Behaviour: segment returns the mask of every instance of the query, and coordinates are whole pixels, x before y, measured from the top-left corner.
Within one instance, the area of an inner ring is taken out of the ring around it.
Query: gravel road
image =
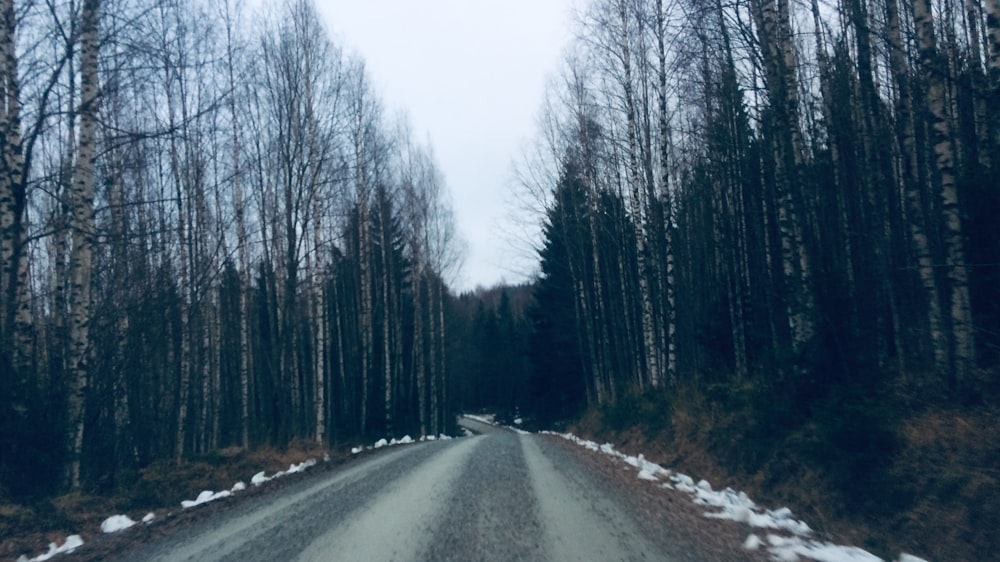
[[[519,434],[465,419],[462,423],[480,435],[447,441],[428,442],[379,451],[341,469],[308,479],[272,494],[262,494],[126,553],[123,561],[348,561],[597,560],[747,560],[758,557],[741,549],[742,529],[701,518],[698,509],[682,501],[663,500],[665,493],[635,479],[635,473],[559,442],[558,438]]]

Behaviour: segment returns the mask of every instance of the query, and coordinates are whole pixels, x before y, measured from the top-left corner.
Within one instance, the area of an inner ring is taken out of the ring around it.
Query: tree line
[[[377,435],[434,434],[451,430],[445,319],[449,298],[445,280],[458,261],[454,224],[431,148],[414,141],[404,117],[388,116],[360,59],[332,40],[308,0],[265,5],[251,12],[237,1],[162,0],[4,1],[0,7],[0,290],[0,486],[12,494],[88,486],[106,489],[135,478],[138,470],[156,460],[184,458],[229,446],[286,445],[296,438],[335,444]]]
[[[852,0],[793,2],[786,0],[593,0],[579,13],[576,37],[542,110],[540,138],[520,167],[520,195],[539,208],[543,226],[533,320],[536,376],[557,390],[564,414],[648,391],[694,388],[704,396],[741,395],[785,420],[804,420],[820,401],[849,396],[845,403],[874,399],[885,391],[916,404],[973,401],[995,385],[1000,346],[1000,221],[1000,6],[995,2]]]

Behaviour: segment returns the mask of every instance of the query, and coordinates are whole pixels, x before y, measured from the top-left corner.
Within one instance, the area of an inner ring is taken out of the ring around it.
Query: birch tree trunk
[[[750,0],[759,42],[762,47],[767,91],[775,116],[774,160],[776,164],[775,177],[777,221],[781,247],[782,269],[788,323],[791,332],[793,349],[799,350],[814,334],[813,299],[810,284],[810,267],[803,239],[802,218],[795,191],[802,189],[799,171],[802,160],[802,135],[799,123],[795,48],[792,35],[788,0]]]
[[[13,258],[15,245],[13,228],[15,219],[14,202],[14,177],[10,170],[10,154],[14,148],[9,140],[15,127],[9,106],[10,99],[17,103],[17,76],[11,74],[11,62],[16,61],[15,44],[16,19],[13,0],[4,0],[0,6],[0,89],[0,130],[3,134],[0,156],[0,164],[3,168],[0,178],[0,295],[4,296],[0,302],[0,351],[7,351],[13,344],[8,338],[12,324],[13,308],[13,294],[16,289],[13,285],[15,275]]]
[[[28,288],[28,265],[25,236],[26,200],[26,176],[22,143],[20,108],[20,90],[16,46],[17,24],[13,0],[4,0],[0,5],[0,97],[0,190],[0,302],[0,352],[10,351],[13,364],[19,371],[28,371],[31,353],[31,315]]]
[[[647,257],[645,240],[646,230],[644,224],[641,184],[643,180],[639,162],[639,129],[633,81],[629,31],[629,17],[626,0],[619,0],[619,14],[622,27],[619,46],[624,75],[622,83],[627,121],[627,134],[629,150],[629,175],[628,180],[631,190],[630,204],[636,231],[635,253],[638,266],[639,297],[641,304],[643,352],[646,382],[654,388],[659,386],[660,378],[655,321],[649,285],[649,266]]]
[[[670,185],[670,168],[669,164],[671,135],[667,101],[666,24],[662,0],[656,0],[656,21],[658,72],[658,115],[659,119],[660,197],[663,210],[664,263],[665,312],[667,354],[666,377],[671,384],[677,384],[675,279],[675,258],[673,246],[673,201]],[[722,18],[721,2],[717,8]]]
[[[170,135],[170,164],[175,193],[174,195],[177,208],[177,223],[176,227],[179,250],[179,258],[180,274],[179,287],[181,298],[180,309],[181,321],[180,340],[181,346],[179,363],[178,398],[176,415],[175,460],[180,463],[184,455],[187,437],[188,405],[190,392],[191,358],[190,310],[191,302],[191,272],[188,224],[189,205],[184,204],[185,198],[184,185],[181,174],[181,168],[177,137],[177,132]],[[172,82],[168,77],[165,84],[169,118],[170,131],[175,131],[176,120]]]
[[[438,413],[437,415],[440,420],[437,433],[441,433],[448,429],[445,416],[448,411],[447,405],[448,393],[446,372],[447,370],[447,359],[445,350],[446,340],[446,329],[444,315],[445,291],[444,282],[440,280],[436,283],[437,289],[437,329],[438,335],[437,340],[438,362],[437,360],[438,373],[437,377],[440,387],[440,397],[437,406]]]
[[[76,162],[73,180],[73,203],[72,214],[73,238],[71,259],[70,382],[68,397],[69,447],[68,483],[73,490],[80,487],[81,456],[85,426],[85,396],[88,384],[89,328],[91,309],[90,291],[94,240],[94,162],[96,151],[96,133],[98,96],[99,0],[84,0],[81,10],[80,44],[81,100],[79,111],[79,131]]]
[[[948,286],[948,300],[950,304],[951,340],[950,346],[951,358],[946,376],[949,389],[953,390],[966,378],[973,367],[975,359],[971,310],[961,217],[958,202],[955,161],[955,150],[948,107],[945,79],[947,75],[947,66],[938,51],[930,0],[916,0],[913,5],[913,14],[922,69],[928,80],[927,100],[930,118],[935,166],[940,186],[939,194],[944,222]]]
[[[889,36],[891,69],[897,90],[895,105],[897,136],[903,161],[901,167],[910,238],[918,263],[918,271],[927,307],[927,317],[934,363],[938,373],[946,372],[948,363],[948,346],[930,240],[926,227],[927,216],[923,208],[919,152],[916,139],[913,90],[897,0],[886,0],[887,22]]]
[[[233,203],[236,217],[240,288],[240,363],[239,367],[240,387],[240,433],[241,445],[245,451],[249,446],[249,396],[251,365],[251,356],[249,342],[249,304],[250,270],[248,252],[248,241],[241,165],[241,141],[239,123],[240,113],[237,108],[235,69],[235,60],[232,16],[228,0],[225,5],[227,73],[229,92],[229,106],[232,126],[231,131],[233,178]]]
[[[357,96],[355,111],[354,154],[356,198],[355,207],[357,222],[358,255],[357,255],[360,290],[360,316],[359,320],[361,335],[361,376],[360,433],[364,434],[368,428],[367,412],[371,353],[374,336],[373,332],[372,309],[371,251],[369,215],[370,193],[368,170],[370,156],[367,144],[369,140],[367,106],[367,88],[363,68],[358,70],[360,74],[354,95]]]
[[[986,7],[986,30],[988,38],[988,59],[987,63],[988,75],[988,95],[989,99],[987,107],[990,114],[993,138],[991,139],[994,146],[1000,146],[1000,0],[984,0]],[[1000,149],[995,149],[993,165],[1000,166]]]

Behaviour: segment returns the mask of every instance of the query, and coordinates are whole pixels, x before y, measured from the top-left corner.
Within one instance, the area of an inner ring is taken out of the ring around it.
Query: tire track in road
[[[333,560],[419,560],[419,554],[429,547],[434,528],[447,504],[444,500],[467,465],[470,457],[485,437],[464,438],[457,444],[436,455],[431,461],[423,463],[404,477],[389,483],[381,492],[372,498],[367,507],[350,520],[315,539],[295,560],[303,562],[323,562]]]
[[[522,444],[531,476],[530,484],[540,504],[541,516],[545,524],[545,540],[548,551],[547,559],[565,561],[582,560],[666,560],[659,550],[638,533],[630,515],[622,510],[616,502],[604,494],[575,467],[556,465],[542,450],[535,436],[522,436]]]
[[[293,490],[287,490],[280,496],[268,495],[254,500],[220,517],[200,522],[195,526],[130,553],[122,560],[138,562],[204,561],[208,562],[227,561],[244,562],[286,560],[306,547],[313,538],[342,523],[394,480],[401,477],[414,467],[453,447],[456,441],[438,441],[381,453],[334,475]]]
[[[495,431],[483,437],[483,442],[469,462],[460,478],[456,480],[446,510],[424,559],[437,561],[496,560],[547,560],[547,553],[542,539],[539,506],[531,488],[529,471],[518,436],[510,431]]]

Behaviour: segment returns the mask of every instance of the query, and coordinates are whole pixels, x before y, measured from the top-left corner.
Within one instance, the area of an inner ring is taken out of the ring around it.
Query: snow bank
[[[195,500],[184,500],[181,502],[182,508],[186,509],[199,505],[227,497],[232,495],[230,491],[228,490],[217,492],[206,490],[201,492]]]
[[[463,417],[482,423],[496,426],[511,430],[522,435],[529,435],[532,433],[513,426],[499,426],[495,421],[495,417],[493,414],[479,415],[463,414]],[[523,424],[523,419],[519,417],[513,420],[515,426]],[[462,430],[465,436],[469,436],[473,434],[468,429],[463,427]]]
[[[251,479],[251,484],[255,486],[259,486],[265,482],[291,474],[301,472],[317,464],[317,461],[314,457],[297,464],[291,464],[287,470],[277,472],[271,476],[267,476],[265,471],[257,472]],[[246,488],[244,483],[239,482],[233,486],[233,492],[240,491]],[[353,449],[351,453],[356,453]]]
[[[62,546],[58,546],[54,543],[50,543],[47,552],[36,557],[28,559],[26,555],[20,556],[16,562],[43,562],[49,560],[58,554],[71,553],[77,548],[81,547],[84,543],[80,535],[69,535],[66,539]]]
[[[115,533],[133,526],[137,523],[126,515],[119,514],[110,516],[101,523],[101,529],[103,533]]]
[[[351,448],[351,454],[355,455],[367,450],[371,450],[400,445],[411,444],[419,442],[432,441],[449,440],[454,438],[444,434],[438,435],[423,435],[415,440],[409,435],[405,435],[400,439],[393,438],[389,439],[383,438],[378,440],[373,445],[366,447],[360,446]]]
[[[46,561],[58,554],[72,552],[84,544],[82,538],[78,535],[70,535],[66,540],[64,544],[60,546],[50,543],[48,552],[37,557],[29,559],[24,555],[18,558],[16,562],[27,562]],[[185,500],[181,502],[182,508],[186,509],[209,502],[228,497],[238,492],[246,490],[247,486],[243,481],[237,481],[230,490],[216,492],[209,490],[202,491],[195,500]],[[268,478],[263,470],[252,477],[251,483],[256,486],[278,477],[303,471],[317,464],[317,460],[312,458],[297,464],[291,464],[287,471],[281,471]],[[138,524],[127,515],[117,514],[109,517],[101,523],[101,529],[103,533],[117,533]],[[155,520],[155,514],[150,511],[142,518],[142,522],[147,524]],[[406,435],[399,443],[414,442],[410,437]]]
[[[296,464],[291,464],[287,471],[277,473],[274,477],[282,476],[296,473],[301,472],[317,464],[317,461],[314,457],[300,463]]]
[[[495,415],[491,414],[476,415],[468,414],[463,414],[463,417],[476,421],[490,425],[495,425]]]
[[[800,556],[823,562],[874,562],[883,560],[858,547],[837,545],[812,538],[813,531],[805,522],[795,518],[791,510],[785,507],[774,510],[760,508],[742,491],[737,492],[729,488],[716,491],[706,479],[696,482],[689,476],[671,471],[645,459],[642,454],[635,456],[627,455],[615,450],[611,444],[600,445],[568,433],[542,432],[548,434],[557,435],[590,450],[621,460],[637,469],[637,477],[643,480],[660,483],[660,487],[679,491],[690,495],[695,504],[716,509],[703,513],[706,518],[726,519],[745,524],[753,528],[767,529],[784,532],[788,535],[767,534],[768,548],[773,559],[783,561],[797,561]],[[743,543],[743,549],[755,550],[763,546],[762,538],[752,533]],[[898,562],[927,562],[906,553],[900,555]]]

